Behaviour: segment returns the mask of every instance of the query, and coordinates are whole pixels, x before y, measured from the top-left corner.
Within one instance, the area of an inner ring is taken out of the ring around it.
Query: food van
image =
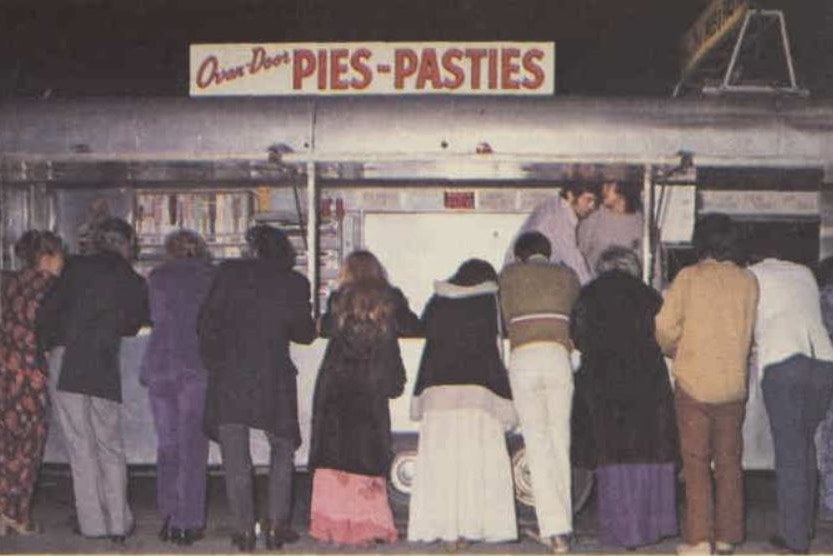
[[[92,223],[103,215],[121,216],[134,224],[141,243],[137,269],[145,274],[161,260],[164,235],[182,226],[203,234],[216,261],[242,256],[245,228],[258,221],[285,229],[299,253],[298,270],[310,277],[315,314],[319,315],[345,256],[357,247],[373,250],[387,268],[391,282],[403,290],[417,314],[430,296],[433,280],[447,278],[462,260],[476,255],[499,267],[518,227],[534,206],[569,180],[625,180],[642,184],[646,210],[645,279],[659,287],[692,258],[690,239],[695,217],[710,212],[727,212],[752,231],[762,226],[778,227],[797,260],[810,264],[833,252],[829,183],[833,182],[833,103],[782,97],[686,99],[491,98],[164,98],[49,100],[7,100],[0,107],[0,193],[2,268],[13,268],[12,243],[28,228],[51,228],[75,251]],[[156,440],[145,389],[138,384],[138,368],[149,331],[122,341],[125,445],[129,464],[154,464]],[[405,395],[391,403],[396,455],[390,477],[394,500],[406,501],[411,483],[418,426],[409,419],[409,402],[424,340],[416,338],[400,340],[408,378]],[[773,468],[769,430],[753,363],[745,433],[744,466],[749,469]],[[318,338],[311,346],[291,346],[299,372],[299,408],[303,442],[295,461],[303,469],[307,458],[313,385],[327,340]],[[518,500],[532,502],[521,440],[510,435]],[[46,462],[66,462],[57,426],[52,426],[46,450]],[[576,507],[589,495],[592,473],[574,471]],[[253,459],[261,464],[268,460],[268,444],[253,434]],[[212,445],[210,462],[219,464],[219,449]]]

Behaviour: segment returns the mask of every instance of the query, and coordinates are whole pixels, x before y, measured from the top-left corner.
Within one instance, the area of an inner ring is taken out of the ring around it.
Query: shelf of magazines
[[[138,270],[144,274],[164,260],[164,241],[168,234],[179,229],[188,229],[199,233],[205,240],[213,259],[220,260],[241,257],[246,246],[245,234],[254,211],[252,191],[244,189],[214,190],[191,189],[187,190],[137,190],[134,200],[134,223],[139,243]]]

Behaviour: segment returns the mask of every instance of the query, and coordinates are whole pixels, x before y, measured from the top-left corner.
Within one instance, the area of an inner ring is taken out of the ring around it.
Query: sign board
[[[408,299],[412,310],[421,315],[425,304],[434,292],[434,281],[448,279],[465,260],[474,257],[488,261],[499,271],[502,267],[509,246],[528,215],[524,213],[440,212],[436,213],[364,213],[364,248],[371,250],[386,268],[391,283],[402,290]]]
[[[682,38],[682,74],[685,75],[692,71],[708,53],[712,50],[735,28],[741,23],[749,8],[747,0],[713,0],[700,15],[692,26]]]
[[[282,43],[194,44],[190,46],[190,96],[272,96],[448,94],[463,95],[551,95],[554,91],[555,61],[555,42],[422,42],[418,43],[373,42],[369,43]]]

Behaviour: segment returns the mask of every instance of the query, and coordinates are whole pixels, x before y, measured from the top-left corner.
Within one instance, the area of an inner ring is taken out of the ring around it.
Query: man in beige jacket
[[[666,355],[673,358],[676,387],[675,402],[686,491],[686,512],[683,535],[685,543],[678,548],[678,553],[710,553],[713,546],[717,554],[731,554],[744,537],[744,525],[741,458],[742,454],[742,426],[745,410],[748,359],[756,313],[758,289],[754,275],[736,263],[739,259],[739,232],[727,216],[714,213],[703,218],[696,227],[693,239],[699,262],[680,271],[665,294],[665,303],[656,318],[656,338]],[[714,465],[715,489],[713,511],[710,472],[712,461]]]

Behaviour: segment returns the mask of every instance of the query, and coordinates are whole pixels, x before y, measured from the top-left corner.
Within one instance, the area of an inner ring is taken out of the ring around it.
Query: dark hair
[[[571,181],[563,184],[560,189],[560,193],[561,197],[566,199],[568,193],[572,193],[574,197],[578,197],[585,193],[592,193],[597,199],[600,194],[600,185],[598,182],[580,181]]]
[[[19,258],[27,267],[32,268],[36,267],[40,259],[44,255],[55,255],[64,252],[64,246],[60,237],[52,232],[48,231],[32,230],[28,230],[15,242],[14,249],[15,256]]]
[[[516,241],[514,247],[515,258],[525,262],[533,255],[542,255],[549,259],[551,255],[551,245],[546,236],[536,231],[524,232]]]
[[[486,261],[479,259],[473,258],[466,261],[460,266],[452,277],[448,281],[453,284],[461,286],[471,286],[490,281],[496,282],[498,278],[497,274],[493,266]]]
[[[206,243],[202,237],[197,233],[193,231],[185,229],[181,229],[170,233],[165,239],[164,245],[165,251],[168,257],[174,259],[198,258],[205,259],[210,259],[210,253]]]
[[[95,225],[93,232],[93,244],[95,251],[100,253],[107,252],[118,254],[129,260],[138,255],[138,246],[135,231],[131,225],[121,218],[109,217]]]
[[[641,211],[643,207],[641,195],[641,187],[637,184],[633,182],[614,182],[616,192],[625,200],[625,211],[628,213],[633,213]]]
[[[296,254],[294,248],[284,232],[271,226],[263,224],[259,224],[252,227],[247,230],[245,238],[249,247],[258,258],[274,260],[280,263],[281,267],[287,270],[292,269],[295,263]]]
[[[694,249],[698,259],[703,259],[709,257],[719,261],[731,261],[739,264],[743,262],[740,232],[738,228],[727,215],[719,213],[712,213],[701,218],[696,222],[693,238]]]
[[[638,278],[641,272],[641,266],[638,256],[632,250],[622,246],[613,245],[602,252],[595,266],[596,273],[599,275],[613,271],[619,271]]]
[[[394,317],[396,308],[387,283],[377,280],[370,279],[351,283],[339,289],[333,304],[333,315],[337,330],[342,331],[348,331],[351,335],[366,338],[375,338],[391,330],[394,326]]]

